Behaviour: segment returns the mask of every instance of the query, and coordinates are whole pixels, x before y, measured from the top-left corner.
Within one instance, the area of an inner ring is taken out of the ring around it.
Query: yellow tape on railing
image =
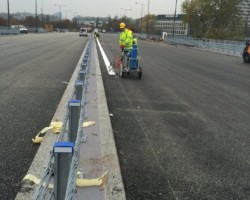
[[[94,179],[85,179],[77,178],[76,181],[76,186],[81,187],[99,186],[100,191],[101,190],[104,190],[106,186],[108,177],[107,174],[108,171],[106,171],[101,177]],[[41,180],[35,176],[31,174],[27,174],[23,179],[23,181],[27,180],[32,182],[33,183],[37,185],[40,184]],[[54,187],[54,185],[53,184],[49,184],[48,187],[49,189],[53,189]],[[45,182],[43,185],[45,186]]]
[[[38,185],[41,181],[41,180],[36,177],[35,176],[31,174],[27,174],[23,179],[23,181],[28,180]],[[49,189],[53,189],[54,188],[53,184],[49,184],[48,187]]]
[[[42,142],[45,135],[47,131],[52,129],[53,133],[57,133],[56,134],[60,133],[62,128],[63,122],[59,121],[54,121],[56,122],[51,122],[50,126],[48,127],[43,128],[35,137],[36,138],[32,138],[33,143],[38,144],[40,144]]]
[[[85,128],[93,125],[97,122],[93,121],[86,121],[88,122],[83,122],[83,127]]]
[[[94,179],[83,179],[77,178],[76,181],[76,186],[81,187],[97,186],[99,186],[100,190],[104,190],[107,183],[108,176],[107,175],[107,170],[101,177]]]
[[[54,121],[56,122],[51,122],[50,127],[53,127],[52,130],[54,133],[60,133],[62,128],[63,122],[59,121]]]

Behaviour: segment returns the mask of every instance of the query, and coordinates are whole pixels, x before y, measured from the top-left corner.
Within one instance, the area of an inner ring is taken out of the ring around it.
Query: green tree
[[[24,21],[21,23],[24,25],[30,27],[28,26],[35,27],[36,25],[36,18],[32,16],[27,16],[29,17],[26,17]],[[39,24],[39,19],[38,22]]]
[[[156,34],[155,26],[157,19],[156,20],[156,15],[150,14],[149,15],[145,15],[142,21],[142,33],[147,33],[148,31],[149,35],[153,35]]]
[[[0,17],[0,26],[7,26],[7,20],[3,19],[5,18]]]
[[[182,11],[184,15],[183,21],[189,24],[190,34],[195,37],[200,37],[220,39],[235,39],[241,37],[242,29],[242,19],[239,14],[240,12],[238,5],[243,0],[185,0],[182,5]]]

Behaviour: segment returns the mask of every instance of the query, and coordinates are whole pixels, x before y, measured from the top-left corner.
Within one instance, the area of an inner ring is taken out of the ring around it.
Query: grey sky
[[[100,17],[104,17],[109,16],[114,17],[115,15],[120,17],[126,14],[126,16],[134,18],[140,18],[141,14],[141,10],[142,6],[136,3],[144,4],[143,9],[143,15],[147,14],[148,10],[148,1],[149,1],[149,10],[151,14],[174,14],[175,8],[175,4],[176,0],[116,0],[37,0],[37,5],[38,13],[41,13],[41,9],[43,8],[43,13],[48,14],[53,14],[61,10],[64,18],[66,14],[66,17],[70,19],[75,15],[88,16]],[[35,13],[35,0],[9,0],[10,8],[10,13],[21,12],[27,11],[25,12]],[[7,0],[0,0],[0,12],[7,12]],[[181,5],[184,0],[177,0],[177,14],[181,13]]]

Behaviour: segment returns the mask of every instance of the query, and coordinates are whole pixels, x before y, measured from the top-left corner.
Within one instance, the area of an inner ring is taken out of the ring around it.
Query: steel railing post
[[[90,60],[86,57],[84,57],[82,63],[82,65],[86,65],[87,67],[88,63],[88,60]]]
[[[69,108],[69,124],[68,137],[68,141],[71,142],[75,143],[75,142],[77,135],[79,123],[80,115],[81,105],[81,101],[79,100],[70,100],[68,104]]]
[[[82,68],[79,72],[79,80],[84,81],[85,81],[86,74],[86,70],[82,70]]]
[[[84,85],[84,81],[78,80],[76,80],[75,85],[75,89],[76,93],[75,96],[76,100],[82,100],[82,97]]]
[[[55,142],[53,149],[55,159],[54,168],[55,166],[54,177],[54,194],[55,200],[64,200],[66,192],[68,179],[71,165],[74,148],[74,144],[71,142],[57,142],[56,144]]]
[[[87,66],[87,63],[83,63],[82,61],[81,66],[81,70],[86,70]]]

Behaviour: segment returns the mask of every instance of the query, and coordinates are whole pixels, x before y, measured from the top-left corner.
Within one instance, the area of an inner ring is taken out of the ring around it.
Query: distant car
[[[25,26],[21,25],[19,25],[20,34],[21,33],[23,33],[28,34],[28,30]]]
[[[80,28],[79,33],[79,37],[84,36],[88,37],[86,36],[88,36],[88,32],[87,28]]]
[[[14,28],[19,29],[19,32],[22,33],[28,34],[28,30],[25,26],[21,25],[12,25],[11,28]]]

